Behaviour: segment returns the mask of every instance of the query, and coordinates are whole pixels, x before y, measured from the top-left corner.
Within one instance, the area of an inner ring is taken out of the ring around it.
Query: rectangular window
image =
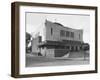
[[[80,38],[80,33],[79,35],[79,40]]]
[[[42,37],[40,36],[37,38],[39,39],[39,43],[42,42]]]
[[[53,35],[53,29],[51,27],[51,35]]]
[[[70,32],[68,31],[66,31],[66,37],[69,37]]]
[[[63,37],[65,36],[65,31],[63,30],[60,31],[60,36]]]
[[[71,37],[74,38],[74,32],[71,32]]]

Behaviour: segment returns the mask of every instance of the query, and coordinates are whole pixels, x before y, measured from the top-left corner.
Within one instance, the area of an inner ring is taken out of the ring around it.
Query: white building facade
[[[70,50],[70,52],[73,51],[78,51],[82,50],[82,44],[84,43],[83,40],[83,30],[81,29],[74,29],[64,26],[63,25],[59,23],[53,22],[46,20],[45,22],[45,26],[44,26],[42,31],[39,32],[43,34],[42,35],[38,35],[37,37],[33,39],[32,44],[32,52],[35,53],[39,53],[43,55],[41,56],[54,57],[62,57],[68,53]]]

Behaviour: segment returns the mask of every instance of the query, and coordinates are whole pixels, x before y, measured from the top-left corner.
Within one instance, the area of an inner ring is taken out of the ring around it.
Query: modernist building
[[[70,51],[80,51],[82,49],[83,39],[83,30],[81,29],[73,29],[62,25],[62,24],[55,22],[53,22],[46,20],[44,25],[45,25],[43,28],[42,35],[38,35],[37,37],[33,38],[32,45],[32,52],[35,53],[40,53],[43,55],[41,56],[54,57],[61,57],[65,55]]]

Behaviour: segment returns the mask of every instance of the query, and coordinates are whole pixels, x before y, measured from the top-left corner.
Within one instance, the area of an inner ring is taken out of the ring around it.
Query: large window
[[[61,30],[60,32],[60,36],[63,37],[69,37],[74,38],[74,32],[67,31]]]
[[[63,37],[65,36],[65,31],[63,30],[60,31],[60,36]]]
[[[53,35],[53,28],[51,28],[51,35]]]
[[[79,40],[80,38],[80,33],[79,35]]]
[[[74,38],[74,32],[71,32],[71,37]]]
[[[66,31],[66,37],[69,37],[70,33],[69,31]]]

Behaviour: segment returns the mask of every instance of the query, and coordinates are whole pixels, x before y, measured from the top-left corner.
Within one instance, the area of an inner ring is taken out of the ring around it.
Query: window
[[[63,37],[65,36],[65,31],[63,30],[60,31],[60,36]]]
[[[39,39],[39,43],[42,42],[42,37],[40,36],[37,38]]]
[[[74,34],[75,33],[71,32],[71,37],[74,38]]]
[[[53,29],[51,27],[51,35],[53,35]]]
[[[69,46],[66,46],[66,49],[69,49]]]
[[[79,40],[80,38],[80,33],[79,35]]]
[[[66,37],[69,37],[70,32],[68,31],[66,31]]]
[[[60,32],[60,36],[65,37],[69,37],[74,38],[74,32],[72,32],[61,30]]]

